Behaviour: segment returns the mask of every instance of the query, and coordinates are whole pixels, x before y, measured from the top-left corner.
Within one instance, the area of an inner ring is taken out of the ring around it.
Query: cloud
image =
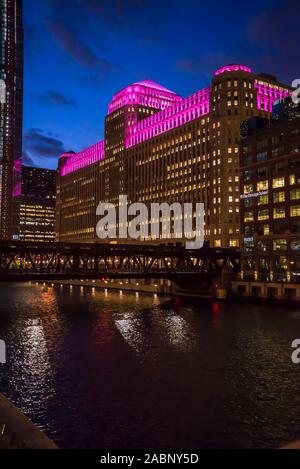
[[[73,100],[69,99],[61,94],[61,93],[51,90],[47,90],[43,95],[39,95],[38,98],[41,102],[43,102],[48,105],[56,105],[69,108],[76,108],[76,104]]]
[[[56,41],[61,48],[70,56],[81,65],[89,68],[98,67],[103,72],[108,72],[115,71],[117,68],[105,59],[100,57],[86,44],[80,39],[80,37],[72,27],[68,26],[63,22],[59,20],[48,20],[48,26]]]
[[[24,150],[23,153],[23,157],[22,164],[28,166],[35,166],[35,162],[34,161],[30,156],[26,150]]]
[[[59,156],[66,151],[64,144],[62,141],[56,138],[50,137],[44,134],[41,129],[31,128],[25,132],[23,141],[24,143],[24,149],[23,154],[27,160],[32,162],[36,160],[40,160],[42,158],[52,159],[54,158],[58,159]]]

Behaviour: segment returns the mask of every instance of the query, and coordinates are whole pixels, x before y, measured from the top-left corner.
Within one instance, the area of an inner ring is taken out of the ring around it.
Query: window
[[[269,240],[262,240],[258,241],[258,249],[262,252],[267,252],[271,250],[271,241]]]
[[[298,189],[292,189],[290,192],[290,200],[295,200],[300,198],[300,188],[296,188]]]
[[[291,217],[300,216],[300,205],[294,205],[296,206],[291,206],[290,209],[290,215]]]
[[[284,221],[280,221],[276,220],[273,224],[273,232],[276,234],[280,234],[285,233],[287,229],[287,225],[285,219]]]
[[[281,256],[277,258],[276,256],[275,261],[275,270],[278,271],[287,270],[288,267],[287,262],[287,258],[285,256]]]
[[[245,166],[249,165],[253,163],[253,159],[252,155],[248,155],[244,157],[244,162]]]
[[[282,192],[275,192],[273,195],[273,202],[276,203],[285,202],[285,192],[281,191]]]
[[[291,250],[294,251],[299,251],[300,249],[300,238],[296,238],[291,240]]]
[[[246,237],[250,237],[254,232],[254,227],[251,225],[246,225],[245,228],[245,235]]]
[[[277,207],[273,209],[273,218],[276,219],[281,218],[285,218],[285,207]]]
[[[253,198],[247,198],[245,199],[244,200],[244,206],[245,208],[249,208],[253,206]]]
[[[268,140],[266,139],[259,141],[257,145],[258,150],[259,149],[266,148],[268,144]]]
[[[248,194],[253,192],[253,185],[251,184],[246,184],[248,185],[244,185],[244,194]]]
[[[262,210],[258,211],[258,220],[267,220],[269,217],[269,210],[265,209],[267,210]]]
[[[294,143],[290,146],[289,151],[289,153],[298,153],[300,150],[300,145],[297,141],[296,143]]]
[[[244,217],[244,222],[249,222],[254,221],[254,212],[252,211],[246,211]]]
[[[254,175],[254,171],[245,171],[244,176],[244,181],[248,181],[252,179]]]
[[[239,240],[237,239],[230,239],[229,243],[230,247],[239,247]]]
[[[267,159],[267,152],[265,151],[263,152],[261,152],[257,154],[257,162],[259,162],[266,161]]]
[[[268,168],[266,167],[262,167],[257,169],[257,174],[258,178],[265,177],[267,177],[268,173]]]
[[[258,199],[258,205],[263,205],[268,204],[268,195],[262,195],[264,196],[259,196]]]
[[[263,191],[268,189],[268,182],[266,179],[265,181],[261,181],[257,183],[257,191]]]
[[[285,239],[276,239],[278,240],[273,240],[273,250],[276,251],[286,251],[287,249],[287,240]]]
[[[280,177],[282,178],[274,178],[273,181],[272,187],[275,188],[284,187],[285,183],[285,181],[284,177]]]

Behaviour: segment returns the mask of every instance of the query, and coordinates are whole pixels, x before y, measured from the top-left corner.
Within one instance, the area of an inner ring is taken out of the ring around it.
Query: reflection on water
[[[300,337],[299,310],[290,311],[280,306],[229,304],[213,302],[188,304],[178,299],[159,298],[135,293],[103,291],[86,287],[57,286],[44,291],[41,286],[26,284],[0,285],[0,338],[7,342],[8,363],[0,366],[0,389],[28,414],[31,419],[62,447],[180,448],[185,447],[272,447],[300,437],[300,367],[291,363],[291,342]]]

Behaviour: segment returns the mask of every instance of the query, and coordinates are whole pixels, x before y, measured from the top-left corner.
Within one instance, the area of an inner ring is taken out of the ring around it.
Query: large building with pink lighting
[[[290,94],[290,88],[277,82],[276,78],[265,74],[257,75],[248,67],[241,65],[228,65],[217,70],[212,78],[211,85],[185,98],[151,81],[144,81],[128,86],[113,96],[105,121],[105,139],[78,153],[68,153],[61,156],[59,161],[57,193],[56,238],[61,241],[95,241],[97,220],[96,211],[99,202],[118,203],[119,194],[128,194],[129,204],[138,201],[147,204],[153,202],[203,202],[205,207],[205,237],[212,247],[239,247],[239,233],[240,183],[239,148],[241,122],[253,116],[270,117],[274,102]],[[162,242],[162,240],[149,238],[142,241]],[[167,242],[181,242],[177,238]]]

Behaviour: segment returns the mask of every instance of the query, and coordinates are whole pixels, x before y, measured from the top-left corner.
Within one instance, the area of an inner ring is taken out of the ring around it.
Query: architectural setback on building
[[[23,97],[23,36],[22,13],[22,0],[0,0],[0,7],[1,11],[0,32],[1,43],[0,84],[0,91],[1,95],[0,102],[0,239],[19,239],[19,208],[21,185],[22,147],[22,119]]]
[[[108,114],[105,119],[105,133],[104,140],[82,152],[65,154],[60,157],[57,193],[56,238],[62,241],[96,241],[96,208],[100,202],[118,203],[119,194],[127,194],[129,203],[140,202],[147,204],[154,202],[203,202],[205,207],[205,237],[212,247],[238,247],[240,237],[240,178],[239,147],[241,122],[251,117],[258,116],[269,119],[275,101],[290,95],[290,88],[277,82],[275,78],[267,75],[255,75],[250,68],[243,65],[229,65],[218,69],[214,75],[210,86],[184,98],[154,82],[144,81],[128,86],[114,96],[108,108]],[[154,239],[150,236],[140,241],[161,243],[163,239]],[[180,239],[169,239],[168,242],[180,242]]]

